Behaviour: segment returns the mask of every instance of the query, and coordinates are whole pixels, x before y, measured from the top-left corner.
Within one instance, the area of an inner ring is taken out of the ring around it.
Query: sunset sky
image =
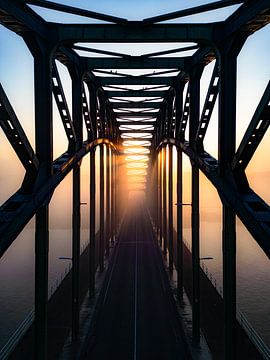
[[[269,322],[265,314],[269,314],[269,286],[270,280],[269,259],[237,217],[236,235],[237,239],[237,302],[260,334],[270,344]],[[21,37],[0,25],[0,81],[34,150],[35,148],[34,130],[35,126],[34,101],[34,62],[31,54]],[[270,79],[270,48],[269,44],[270,32],[270,24],[248,38],[238,57],[237,90],[237,116],[236,123],[237,133],[236,148],[238,146]],[[21,294],[25,293],[26,300],[33,292],[35,222],[32,219],[6,252],[0,264],[0,284],[5,291],[4,284],[9,286],[6,299],[4,290],[0,295],[0,318],[7,314],[6,323],[12,325],[4,306],[9,306],[12,312],[23,303]],[[71,171],[55,190],[49,205],[49,237],[50,249],[49,271],[50,287],[65,270],[69,263],[61,260],[72,257],[72,173]],[[222,284],[222,203],[216,189],[206,177],[200,173],[200,258],[209,257],[211,261],[205,262],[218,284]],[[119,0],[51,0],[55,2],[132,20],[137,20],[217,1],[197,0],[139,0],[135,1]],[[0,206],[21,187],[25,171],[0,127]],[[269,181],[270,175],[270,135],[269,129],[247,168],[247,174],[251,187],[270,205]],[[128,197],[128,191],[138,179],[142,179],[148,168],[148,154],[133,155],[131,150],[127,150],[118,158],[121,165],[120,185],[122,189],[121,201],[126,209],[135,202],[132,196]],[[90,198],[89,176],[90,170],[89,154],[82,160],[81,171],[81,205],[81,214],[80,243],[84,246],[89,240],[90,214],[89,210]],[[84,46],[136,55],[187,46],[183,43],[151,44],[98,44],[88,43]],[[183,205],[183,235],[184,242],[191,244],[191,165],[188,157],[183,155]],[[67,150],[67,141],[65,131],[53,99],[53,151],[54,159]],[[206,23],[225,20],[240,4],[228,8],[170,21],[182,23],[201,22]],[[99,21],[30,6],[47,21],[69,23],[101,23]],[[217,158],[218,142],[218,101],[217,101],[204,142],[206,151]],[[65,92],[70,112],[71,112],[71,82],[66,66],[56,62]],[[214,61],[205,68],[201,80],[201,93],[200,106],[202,110],[214,65]],[[173,182],[173,227],[177,228],[176,163],[176,149],[174,149],[173,162],[174,177]],[[100,227],[100,170],[96,166],[96,233]],[[31,299],[21,314],[22,318],[33,305]],[[135,177],[128,179],[122,170],[126,167]],[[100,158],[100,147],[96,152],[97,164]],[[3,337],[0,330],[0,348]],[[133,191],[130,196],[139,193]],[[139,192],[140,196],[144,196],[144,192]],[[95,57],[103,55],[90,54]]]
[[[33,66],[33,59],[22,39],[15,34],[0,26],[0,45],[1,49],[0,64],[0,80],[19,118],[30,141],[34,148],[34,123]],[[267,84],[270,76],[269,60],[270,54],[270,49],[265,38],[269,39],[270,27],[266,26],[247,40],[238,58],[237,111],[237,144],[238,144],[253,114]],[[137,20],[156,15],[206,3],[206,1],[181,1],[179,6],[179,1],[158,1],[154,0],[130,2],[122,1],[109,1],[89,2],[85,0],[73,1],[57,1],[57,2],[84,8],[94,11],[126,18],[130,20]],[[2,189],[0,197],[1,202],[15,191],[21,181],[23,170],[0,129],[0,164],[4,170],[0,176]],[[270,168],[265,163],[265,158],[269,152],[270,143],[269,134],[267,133],[248,169],[252,181],[252,173],[261,173],[266,178]],[[133,54],[172,48],[178,44],[117,44],[117,51]],[[176,21],[185,22],[201,22],[223,20],[240,5],[236,5],[228,8],[199,15],[187,17]],[[62,124],[54,105],[54,156],[56,157],[65,151],[67,144]],[[216,105],[205,140],[206,150],[216,157],[217,153],[217,107]],[[42,16],[48,21],[71,22],[88,22],[92,20],[33,7]],[[203,74],[201,84],[201,108],[205,96],[213,64],[209,64]],[[67,71],[60,63],[59,68],[68,101],[70,106],[70,99],[71,87]],[[91,44],[91,46],[110,50],[115,49],[115,45],[105,44]],[[7,159],[12,161],[12,168]],[[258,185],[263,188],[264,184]]]

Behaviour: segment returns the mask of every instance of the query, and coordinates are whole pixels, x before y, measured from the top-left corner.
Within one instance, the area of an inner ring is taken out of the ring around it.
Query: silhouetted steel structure
[[[193,334],[194,341],[200,341],[199,175],[199,171],[203,172],[218,191],[223,205],[223,275],[225,326],[225,359],[235,359],[236,270],[235,219],[237,215],[269,258],[270,208],[249,186],[245,170],[268,128],[270,119],[270,87],[269,83],[238,149],[236,149],[236,92],[237,56],[249,36],[270,22],[270,0],[220,1],[138,21],[132,21],[42,0],[0,0],[0,23],[23,38],[34,58],[35,104],[35,151],[31,146],[2,87],[0,89],[0,124],[25,169],[25,175],[21,188],[0,207],[0,251],[2,256],[30,219],[36,215],[35,321],[36,341],[36,359],[46,359],[48,278],[48,205],[53,192],[69,172],[73,170],[73,237],[72,257],[73,301],[72,334],[76,341],[79,327],[79,319],[80,205],[80,161],[90,151],[90,212],[89,291],[94,297],[96,264],[95,259],[96,247],[98,243],[98,266],[102,272],[104,265],[104,254],[109,252],[109,241],[114,242],[120,222],[118,172],[117,157],[124,152],[122,142],[131,140],[151,142],[147,189],[152,199],[150,207],[164,255],[169,251],[169,266],[172,271],[175,263],[178,276],[178,294],[181,299],[183,286],[182,271],[183,258],[182,240],[182,153],[190,158],[192,166],[192,194]],[[75,45],[77,43],[167,43],[172,42],[191,42],[195,45],[136,56]],[[169,23],[165,21],[220,8],[235,4],[242,5],[223,22],[199,24]],[[47,22],[28,5],[34,5],[103,21],[107,23],[64,24]],[[67,151],[57,159],[53,160],[52,125],[52,94],[55,99],[64,127],[68,141]],[[218,160],[204,150],[204,137],[218,96]],[[172,213],[172,147],[177,147],[177,258],[174,259]],[[72,113],[70,113],[56,65],[56,59],[67,67],[72,81]],[[214,59],[216,63],[203,108],[200,114],[200,80],[204,67]],[[100,186],[100,234],[96,245],[95,238],[95,186]],[[123,69],[146,69],[143,75],[122,74]],[[107,193],[107,222],[104,224],[104,185]],[[102,54],[106,57],[79,56],[78,51]],[[100,167],[100,185],[95,184],[95,168]],[[95,164],[95,148],[100,147],[100,164]],[[194,55],[181,57],[178,52],[192,51]],[[110,160],[104,168],[104,152]],[[83,139],[83,125],[86,129],[87,139]],[[169,163],[168,172],[165,165],[167,156]],[[140,86],[138,90],[130,89],[133,85]],[[140,101],[126,98],[141,97]],[[189,126],[189,139],[185,136]],[[103,184],[107,172],[107,184]],[[167,178],[169,186],[166,191]]]

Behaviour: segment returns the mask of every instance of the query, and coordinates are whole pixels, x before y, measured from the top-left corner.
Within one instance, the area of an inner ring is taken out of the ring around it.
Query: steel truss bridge
[[[159,244],[164,254],[168,254],[169,270],[176,268],[178,299],[183,296],[183,201],[182,197],[183,153],[189,157],[192,167],[192,336],[195,343],[200,341],[200,290],[199,215],[199,172],[203,173],[215,187],[222,202],[223,290],[225,359],[236,359],[236,214],[269,258],[270,207],[250,186],[245,171],[269,126],[270,116],[270,84],[269,82],[238,148],[236,150],[236,103],[237,57],[248,38],[270,22],[270,0],[218,1],[138,21],[133,21],[43,0],[0,0],[0,23],[22,38],[34,58],[35,131],[35,150],[31,145],[2,86],[0,88],[0,125],[24,168],[25,174],[21,187],[0,207],[0,252],[2,256],[34,215],[36,220],[35,265],[35,359],[47,359],[47,344],[49,205],[53,193],[68,173],[73,172],[72,265],[72,338],[76,341],[80,328],[79,284],[80,272],[80,213],[81,209],[80,186],[80,165],[83,157],[90,153],[90,205],[89,254],[89,295],[95,296],[95,272],[104,270],[104,254],[108,254],[111,244],[117,241],[124,205],[121,201],[121,188],[123,173],[122,160],[125,156],[129,171],[136,176],[130,178],[129,190],[145,190],[149,199],[149,207]],[[86,43],[132,43],[193,43],[187,46],[137,56],[89,47]],[[210,23],[167,23],[167,21],[226,7],[236,4],[240,5],[225,21]],[[57,105],[68,142],[68,149],[58,158],[53,160],[53,96]],[[40,17],[31,5],[85,17],[85,24],[66,24],[49,22]],[[204,141],[214,107],[218,100],[218,158],[205,151]],[[172,147],[177,148],[177,234],[176,249],[173,240]],[[204,67],[214,60],[216,61],[203,108],[200,113],[200,80]],[[72,112],[70,112],[65,93],[65,84],[61,83],[56,60],[66,66],[72,80]],[[100,187],[100,229],[98,239],[95,234],[96,210],[96,187]],[[95,182],[97,167],[100,174],[100,185]],[[136,172],[137,162],[145,165],[142,170]],[[129,74],[130,69],[140,70],[140,74]],[[100,153],[98,162],[95,154],[97,147]],[[104,167],[104,155],[109,160]],[[106,171],[109,176],[104,183]],[[134,151],[134,143],[139,149]]]

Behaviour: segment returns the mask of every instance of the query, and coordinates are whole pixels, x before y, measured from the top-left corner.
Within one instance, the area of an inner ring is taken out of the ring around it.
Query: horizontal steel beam
[[[111,102],[111,104],[114,109],[123,108],[137,108],[152,108],[156,109],[160,108],[161,102],[143,102],[145,103],[140,102],[136,103],[134,102],[130,103],[124,102]]]
[[[151,90],[147,91],[143,90],[145,91],[106,91],[107,96],[111,98],[112,97],[164,97],[166,93],[165,91],[153,91],[155,90],[149,91]]]
[[[117,118],[123,117],[124,118],[145,118],[147,117],[152,118],[156,118],[159,114],[159,112],[139,112],[135,113],[121,112],[114,112],[114,114],[116,117]]]
[[[147,134],[150,133],[148,134],[155,132],[155,129],[119,129],[119,131],[122,135],[122,133],[134,134],[132,133],[136,134],[143,133],[143,134]]]
[[[154,126],[156,125],[156,121],[152,122],[135,121],[133,122],[121,122],[117,121],[117,122],[120,126],[133,125],[137,125],[135,126],[140,125],[140,126],[144,125],[149,126],[151,125]]]
[[[212,41],[215,25],[211,24],[159,24],[146,26],[140,21],[131,21],[125,25],[103,24],[50,24],[54,30],[54,36],[60,42],[68,42],[72,43],[77,42],[89,42],[120,43],[136,43],[140,42],[144,43],[163,42],[193,42]]]
[[[121,136],[122,143],[123,141],[127,141],[138,142],[138,141],[142,142],[140,141],[145,142],[151,142],[152,140],[152,135],[150,138],[136,137],[131,136],[130,138],[124,138]],[[128,148],[128,147],[129,146],[125,147]],[[142,145],[137,145],[140,146]],[[146,154],[141,154],[144,155]]]
[[[164,85],[169,86],[175,81],[176,77],[126,77],[122,77],[118,76],[120,77],[100,77],[98,78],[101,85],[101,86],[112,85],[127,85],[125,86],[131,85],[129,86],[136,85]]]
[[[185,68],[189,61],[189,58],[172,57],[152,58],[142,59],[138,57],[130,57],[130,59],[124,58],[119,58],[107,57],[109,58],[101,57],[93,57],[89,58],[81,58],[84,65],[85,71],[97,69],[180,69],[185,69]]]

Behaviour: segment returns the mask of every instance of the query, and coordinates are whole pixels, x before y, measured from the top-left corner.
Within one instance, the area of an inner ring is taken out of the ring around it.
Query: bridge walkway
[[[81,359],[102,360],[107,358],[122,360],[160,360],[168,359],[172,360],[189,359],[189,354],[184,339],[183,334],[173,301],[163,265],[162,257],[155,239],[149,215],[143,204],[137,204],[126,214],[112,261],[108,270],[108,275],[102,289],[96,318],[91,332],[88,339],[86,350]]]

